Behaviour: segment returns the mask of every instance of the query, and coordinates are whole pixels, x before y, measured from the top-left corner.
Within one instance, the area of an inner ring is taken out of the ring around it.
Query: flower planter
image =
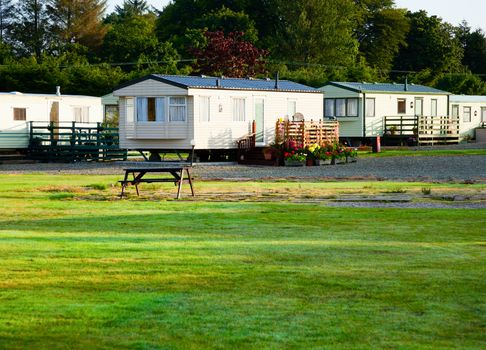
[[[333,158],[332,163],[333,164],[344,164],[346,161],[346,159],[344,158]]]
[[[306,166],[314,166],[315,164],[315,160],[311,159],[307,159],[309,160],[306,160]]]
[[[284,160],[285,166],[292,167],[301,167],[305,166],[306,162],[307,161],[290,160]]]
[[[319,159],[317,160],[316,161],[316,166],[331,165],[332,160],[330,159],[323,160]]]

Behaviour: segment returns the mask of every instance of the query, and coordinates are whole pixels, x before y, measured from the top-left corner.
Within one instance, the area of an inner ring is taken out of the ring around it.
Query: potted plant
[[[344,153],[346,161],[346,163],[356,162],[357,160],[357,150],[352,148],[345,148]]]
[[[318,144],[313,144],[311,145],[306,147],[306,153],[307,157],[306,160],[306,164],[307,166],[311,166],[315,165],[317,159],[318,159],[317,155],[319,151],[320,147]]]
[[[393,125],[393,127],[392,125],[389,129],[391,135],[395,135],[397,132],[397,127]]]
[[[305,165],[306,163],[307,156],[305,152],[301,151],[291,151],[289,152],[284,152],[284,160],[285,166],[296,167],[300,167]]]
[[[344,154],[345,149],[342,145],[337,142],[335,144],[334,142],[332,153],[332,160],[331,164],[340,164],[345,162],[345,152]]]
[[[265,160],[272,160],[274,154],[274,150],[270,147],[265,147],[262,152]]]
[[[332,151],[326,144],[325,146],[321,146],[317,151],[316,156],[316,165],[319,166],[326,165],[330,165],[332,161]]]

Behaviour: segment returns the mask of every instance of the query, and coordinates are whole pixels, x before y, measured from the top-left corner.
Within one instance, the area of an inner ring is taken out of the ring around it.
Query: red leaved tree
[[[204,35],[208,43],[201,48],[192,48],[191,52],[197,60],[194,66],[196,73],[219,76],[221,75],[229,77],[251,77],[258,73],[265,72],[265,58],[269,53],[265,50],[256,48],[251,42],[243,40],[243,32],[231,32],[226,35],[222,31],[212,32],[206,31]]]

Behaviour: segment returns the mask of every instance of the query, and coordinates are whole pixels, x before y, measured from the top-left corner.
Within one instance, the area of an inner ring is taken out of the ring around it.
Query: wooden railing
[[[459,117],[445,116],[388,116],[384,118],[384,137],[394,137],[399,138],[412,137],[416,138],[419,145],[439,143],[459,143],[459,132],[460,130]]]
[[[281,141],[294,140],[302,143],[304,147],[309,145],[316,144],[322,145],[339,141],[339,121],[297,121],[293,122],[289,121],[277,121],[276,126],[276,139]]]
[[[118,128],[111,127],[100,123],[88,123],[66,122],[67,123],[30,122],[29,129],[29,153],[30,157],[38,160],[52,162],[71,162],[87,160],[108,160],[121,159],[125,160],[127,156],[127,151],[119,149],[119,137]]]

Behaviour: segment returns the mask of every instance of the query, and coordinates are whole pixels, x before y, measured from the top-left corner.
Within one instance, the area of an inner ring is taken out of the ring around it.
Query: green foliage
[[[359,26],[356,31],[357,36],[360,43],[360,52],[371,66],[377,68],[384,70],[388,70],[392,68],[394,59],[401,48],[407,46],[406,36],[410,28],[409,20],[406,16],[406,11],[401,9],[396,9],[392,7],[393,1],[384,4],[380,1],[372,0],[367,2],[360,2],[357,6]]]
[[[461,74],[443,74],[438,77],[435,87],[450,92],[454,94],[477,95],[486,95],[486,82],[482,80],[477,76],[470,73],[465,73]]]
[[[407,37],[407,47],[402,47],[395,61],[395,68],[401,70],[406,70],[419,71],[429,69],[434,73],[447,72],[454,72],[460,70],[462,67],[463,50],[458,39],[455,34],[455,28],[451,25],[443,21],[436,16],[429,16],[424,10],[412,13],[408,11],[407,16],[409,18],[411,27]]]
[[[328,65],[351,66],[355,63],[358,50],[358,43],[353,34],[353,24],[352,20],[353,6],[351,0],[299,0],[295,2],[290,2],[282,0],[279,4],[278,10],[284,21],[284,25],[281,31],[277,32],[278,47],[274,49],[273,56],[277,55],[284,59],[307,63],[319,63]]]
[[[224,6],[217,11],[213,11],[208,14],[204,14],[201,19],[196,20],[194,23],[197,28],[207,28],[207,30],[213,32],[222,31],[226,34],[233,32],[244,32],[243,40],[255,43],[258,41],[258,32],[255,27],[255,23],[245,12],[236,12]]]

